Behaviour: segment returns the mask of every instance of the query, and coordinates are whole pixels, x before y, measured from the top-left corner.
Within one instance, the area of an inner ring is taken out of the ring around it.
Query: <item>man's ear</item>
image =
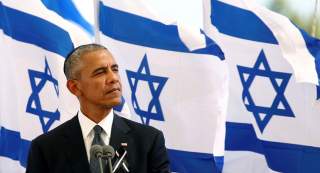
[[[79,96],[81,95],[81,90],[80,90],[78,81],[74,80],[67,80],[67,87],[71,93],[78,97]]]

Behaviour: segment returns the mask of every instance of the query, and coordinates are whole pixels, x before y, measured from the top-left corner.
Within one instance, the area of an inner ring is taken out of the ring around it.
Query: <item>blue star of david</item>
[[[242,98],[247,110],[253,113],[254,117],[256,121],[260,131],[263,132],[265,128],[273,116],[279,116],[294,117],[294,114],[290,107],[290,106],[284,95],[285,90],[291,76],[291,74],[287,73],[272,71],[268,63],[265,55],[262,49],[253,68],[246,67],[242,66],[237,66],[243,87]],[[269,78],[270,81],[273,87],[276,92],[276,95],[271,106],[272,107],[268,107],[256,105],[249,91],[249,89],[254,80],[256,76],[259,76]],[[281,110],[279,106],[282,102],[283,107]],[[246,80],[244,74],[248,74],[248,78]],[[264,69],[259,69],[260,65],[264,67]],[[259,115],[265,115],[263,118]]]
[[[45,59],[45,67],[44,72],[37,71],[28,69],[28,71],[32,92],[27,103],[26,112],[39,116],[39,118],[42,128],[43,132],[47,132],[52,124],[53,124],[55,120],[59,120],[60,118],[60,113],[57,108],[55,112],[52,112],[44,110],[43,111],[41,104],[39,94],[47,82],[51,82],[54,86],[55,92],[58,98],[59,94],[58,82],[57,80],[53,78],[51,71],[46,58]],[[36,82],[36,79],[38,79],[41,81]],[[45,118],[49,119],[46,123]]]
[[[135,111],[140,117],[143,124],[145,124],[149,125],[150,119],[161,121],[164,121],[164,117],[162,112],[161,105],[159,99],[160,94],[168,78],[159,76],[151,75],[146,55],[144,55],[143,59],[139,67],[137,72],[126,70],[126,72],[131,90],[132,91],[131,96],[131,100]],[[152,98],[148,105],[148,110],[143,110],[140,108],[136,94],[138,83],[140,81],[146,81],[148,84],[150,91],[152,95]]]

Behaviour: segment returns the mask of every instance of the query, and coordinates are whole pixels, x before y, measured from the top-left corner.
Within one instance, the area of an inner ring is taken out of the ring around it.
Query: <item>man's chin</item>
[[[122,100],[121,102],[121,98],[119,99],[114,99],[110,101],[108,101],[108,103],[104,104],[107,106],[105,107],[112,108],[121,104]]]

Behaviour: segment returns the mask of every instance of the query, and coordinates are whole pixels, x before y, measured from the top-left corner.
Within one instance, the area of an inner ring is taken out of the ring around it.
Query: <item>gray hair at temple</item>
[[[81,66],[81,58],[84,54],[98,50],[104,50],[108,51],[109,50],[105,47],[101,45],[92,43],[93,44],[88,44],[79,46],[69,53],[64,62],[64,73],[66,77],[68,80],[72,79],[76,79],[80,78],[79,70]]]

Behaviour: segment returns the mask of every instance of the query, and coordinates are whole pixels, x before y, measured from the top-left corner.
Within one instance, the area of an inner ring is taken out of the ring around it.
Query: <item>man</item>
[[[90,155],[90,149],[93,144],[105,145],[110,145],[116,150],[127,150],[126,163],[131,173],[165,173],[169,172],[169,163],[165,146],[163,134],[158,130],[154,128],[136,123],[121,117],[113,113],[113,107],[121,103],[121,84],[118,70],[118,66],[110,52],[103,46],[95,44],[88,44],[77,48],[69,54],[64,63],[64,70],[67,80],[67,87],[71,93],[75,95],[78,99],[80,104],[80,109],[78,113],[75,117],[52,130],[46,134],[41,135],[32,141],[26,171],[28,173],[38,173],[53,172],[60,173],[69,172],[82,173],[99,172],[96,164],[95,157]],[[109,168],[104,164],[105,172]],[[121,167],[120,172],[125,168]]]

